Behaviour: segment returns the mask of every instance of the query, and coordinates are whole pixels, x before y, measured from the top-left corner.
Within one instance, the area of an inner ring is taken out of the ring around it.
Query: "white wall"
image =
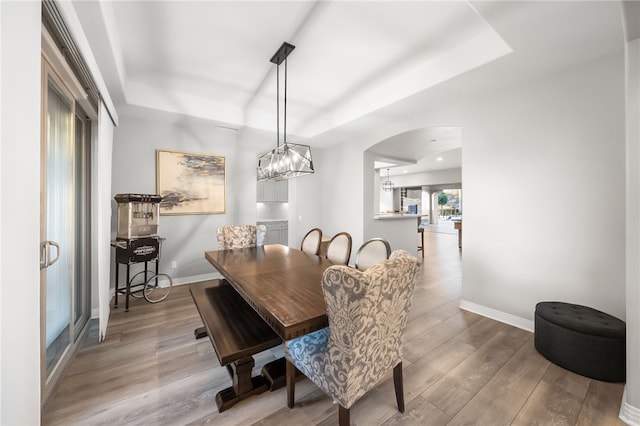
[[[2,225],[3,223],[2,219],[3,201],[0,196],[0,241],[3,241]],[[2,188],[2,182],[3,182],[1,170],[2,170],[2,144],[0,143],[0,188]],[[2,383],[2,340],[0,337],[0,383]],[[0,142],[2,139],[2,122],[3,118],[2,109],[2,102],[0,102]],[[2,294],[3,276],[0,272],[0,307],[3,307]],[[2,91],[2,55],[0,55],[0,94]],[[2,386],[0,386],[0,422],[2,418]],[[0,1],[0,25],[2,22],[2,4]],[[2,246],[0,243],[0,265],[2,262]],[[2,32],[0,29],[0,48],[3,46],[2,41]],[[2,329],[2,315],[0,315],[0,332]]]
[[[402,118],[387,129],[388,133],[446,124],[463,127],[462,180],[464,194],[465,238],[463,265],[463,299],[470,306],[506,314],[502,319],[520,319],[531,327],[536,302],[544,300],[560,300],[587,305],[625,319],[624,172],[624,117],[623,56],[621,51],[535,80],[504,87],[494,87],[490,92],[462,95],[467,79],[477,79],[482,73],[491,74],[493,64],[473,75],[469,74],[435,88],[425,99],[424,109],[405,111],[401,104],[386,114]],[[366,230],[373,203],[365,182],[364,213],[362,219]],[[510,205],[510,214],[497,213],[494,208],[497,201]],[[386,134],[370,142],[366,148],[390,136]]]
[[[320,149],[312,149],[312,158],[315,170],[314,174],[302,176],[289,180],[289,245],[298,248],[301,246],[302,239],[308,231],[316,227],[320,227],[323,231],[323,235],[330,237],[336,232],[330,231],[325,227],[322,218],[322,205],[325,201],[320,192],[327,175],[331,173],[330,168],[327,168],[327,164],[324,160],[324,152]]]
[[[627,127],[626,144],[627,148],[626,181],[626,232],[627,236],[626,245],[626,291],[627,357],[626,363],[627,379],[623,404],[620,412],[621,418],[630,424],[640,425],[640,287],[640,225],[637,221],[640,216],[640,58],[640,39],[637,32],[628,38],[626,49],[626,107]],[[640,26],[639,8],[636,6],[627,12],[635,13],[627,18],[633,20],[632,28],[637,31]]]
[[[364,233],[362,219],[363,193],[362,188],[366,185],[363,181],[363,148],[357,143],[350,143],[323,150],[321,157],[322,161],[317,168],[316,187],[315,192],[320,195],[315,203],[320,203],[319,209],[321,213],[319,221],[324,236],[330,237],[341,231],[349,232],[352,237],[352,260],[355,252],[364,240]]]
[[[393,182],[395,187],[429,186],[447,184],[457,184],[461,183],[462,177],[462,168],[455,168],[453,169],[437,170],[428,172],[405,174],[391,177],[391,181]]]
[[[463,177],[465,204],[465,239],[463,263],[463,300],[532,321],[536,301],[558,300],[590,306],[625,319],[624,270],[624,161],[624,95],[622,54],[597,60],[521,87],[478,98],[466,104],[464,120]],[[495,212],[496,203],[509,205],[509,214]]]
[[[39,282],[40,146],[40,127],[41,67],[40,51],[41,23],[41,2],[2,2],[0,18],[0,60],[2,71],[0,82],[1,123],[0,166],[0,198],[2,206],[0,221],[1,244],[0,279],[2,297],[0,301],[0,347],[2,351],[0,362],[0,424],[7,425],[27,424],[34,425],[40,423],[40,299]]]

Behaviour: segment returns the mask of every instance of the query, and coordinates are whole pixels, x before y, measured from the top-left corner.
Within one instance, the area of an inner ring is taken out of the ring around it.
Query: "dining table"
[[[324,257],[306,253],[294,248],[278,244],[228,250],[206,251],[205,257],[238,293],[283,340],[289,340],[312,332],[328,326],[325,303],[321,283],[323,273],[332,263]]]
[[[285,341],[304,335],[328,326],[325,302],[321,284],[323,272],[333,264],[323,256],[308,254],[297,249],[278,244],[205,252],[205,257],[225,279],[192,284],[190,291],[204,325],[194,331],[196,338],[209,337],[221,365],[227,366],[233,385],[216,393],[216,403],[220,413],[244,399],[269,389],[274,390],[285,385],[286,361],[282,358],[266,363],[258,376],[253,376],[254,361],[253,355],[278,345]]]

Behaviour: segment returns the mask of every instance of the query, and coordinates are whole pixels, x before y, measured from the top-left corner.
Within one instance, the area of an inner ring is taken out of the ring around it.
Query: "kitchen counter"
[[[401,249],[405,250],[417,256],[418,240],[418,223],[423,215],[415,214],[386,214],[382,213],[374,216],[369,220],[365,230],[365,239],[376,237],[385,238],[390,244],[392,250]]]
[[[413,214],[380,214],[378,215],[374,215],[373,219],[378,220],[388,220],[407,219],[411,219],[416,220],[416,218],[418,218],[422,216],[423,215]]]

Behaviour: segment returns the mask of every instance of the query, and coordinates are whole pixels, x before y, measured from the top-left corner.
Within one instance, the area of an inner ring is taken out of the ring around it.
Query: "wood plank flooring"
[[[458,309],[461,283],[461,258],[455,234],[425,233],[425,257],[414,296],[405,341],[404,361],[405,413],[397,412],[391,374],[352,407],[351,422],[356,425],[623,425],[617,417],[624,385],[600,382],[574,374],[550,363],[535,350],[531,333]],[[296,406],[292,409],[286,408],[285,388],[246,399],[220,415],[214,400],[215,392],[231,385],[227,370],[219,365],[208,338],[195,341],[192,331],[202,324],[186,286],[175,287],[166,300],[156,305],[135,299],[128,314],[121,308],[112,310],[107,339],[96,344],[97,330],[94,323],[41,417],[44,425],[321,425],[337,425],[337,406],[307,379],[301,377],[296,386]],[[257,355],[255,373],[266,363],[283,355],[280,347]]]

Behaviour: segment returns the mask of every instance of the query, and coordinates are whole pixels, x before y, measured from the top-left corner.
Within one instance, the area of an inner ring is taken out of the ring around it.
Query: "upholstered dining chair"
[[[398,411],[404,412],[403,378],[402,371],[402,343],[413,291],[415,286],[417,269],[417,259],[406,251],[396,250],[391,254],[390,258],[374,265],[364,272],[342,265],[334,265],[326,269],[322,278],[322,284],[329,323],[327,328],[285,342],[287,401],[289,408],[293,408],[295,395],[295,373],[298,369],[339,404],[339,425],[349,425],[350,407],[376,384],[392,368]]]
[[[328,245],[326,256],[333,264],[347,265],[350,259],[352,244],[352,238],[350,234],[346,232],[340,232],[332,237]]]
[[[301,246],[301,250],[307,254],[311,254],[318,255],[320,251],[320,246],[322,238],[322,231],[318,228],[313,228],[305,235],[302,241]]]
[[[389,242],[382,238],[372,238],[361,245],[356,254],[354,266],[359,270],[364,271],[375,264],[388,259],[391,253],[391,248]]]
[[[226,250],[238,248],[242,248],[259,246],[263,246],[265,239],[267,230],[265,225],[229,225],[231,226],[217,227],[217,238],[219,245],[219,250]]]

